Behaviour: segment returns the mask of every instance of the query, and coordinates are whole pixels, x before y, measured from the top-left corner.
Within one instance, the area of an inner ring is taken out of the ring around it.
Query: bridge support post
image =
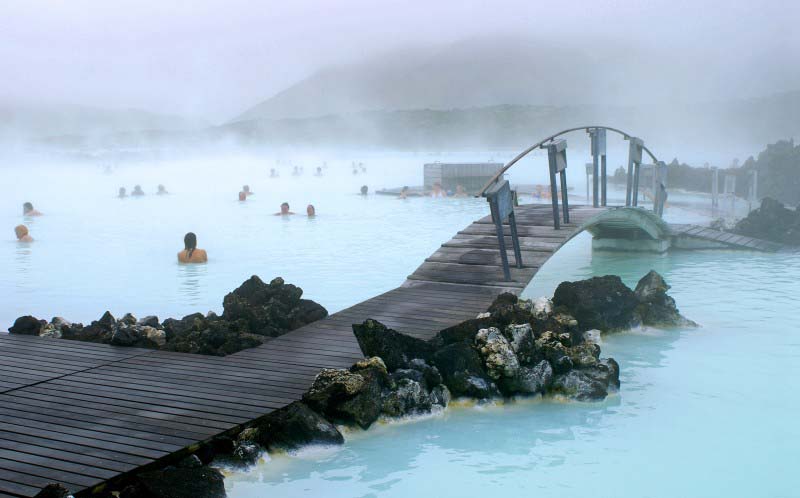
[[[512,281],[509,265],[503,227],[503,222],[507,217],[510,226],[512,243],[515,259],[515,267],[522,268],[523,264],[521,254],[521,249],[517,232],[515,217],[513,209],[514,205],[513,195],[508,180],[497,183],[483,193],[490,205],[490,209],[493,221],[495,225],[505,281]]]
[[[556,139],[541,147],[546,148],[548,152],[548,156],[551,190],[551,198],[553,210],[554,226],[556,230],[560,229],[559,211],[558,204],[558,186],[556,182],[556,174],[558,173],[560,179],[563,208],[564,222],[569,224],[568,192],[567,194],[566,167],[567,167],[566,154],[566,150],[567,144],[566,140],[560,139]]]
[[[626,201],[626,206],[638,206],[638,191],[640,168],[642,157],[643,140],[635,137],[627,137],[630,142],[629,149],[627,176]]]
[[[606,187],[607,183],[606,170],[606,130],[603,128],[587,128],[587,133],[589,133],[591,140],[591,152],[593,160],[593,207],[606,206]],[[598,171],[599,163],[602,163],[602,171]],[[598,198],[598,190],[601,190],[601,199]]]
[[[666,188],[667,178],[667,165],[662,161],[660,161],[654,165],[654,204],[653,208],[655,213],[660,217],[663,217],[663,211],[667,198],[667,192]]]
[[[601,204],[603,207],[607,206],[607,168],[606,153],[601,156]]]

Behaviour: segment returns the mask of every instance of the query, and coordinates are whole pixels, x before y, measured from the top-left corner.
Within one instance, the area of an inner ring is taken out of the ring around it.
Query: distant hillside
[[[508,105],[445,110],[428,109],[393,111],[369,111],[302,119],[263,119],[240,121],[216,128],[216,133],[233,137],[247,144],[325,146],[362,146],[400,148],[441,149],[488,147],[520,147],[560,129],[589,124],[606,124],[619,127],[662,145],[664,149],[684,150],[690,146],[701,150],[708,147],[722,148],[737,142],[760,147],[779,138],[800,137],[800,92],[793,92],[757,99],[699,104],[670,105],[652,104],[636,106],[542,106]]]
[[[756,59],[769,67],[753,67],[752,63],[726,57],[711,57],[706,53],[683,52],[679,57],[662,49],[630,45],[623,42],[599,39],[583,40],[560,39],[556,42],[510,37],[492,37],[466,40],[448,45],[410,48],[387,53],[355,63],[324,69],[247,110],[232,120],[303,118],[368,111],[386,111],[416,109],[446,110],[503,105],[552,105],[556,106],[607,105],[634,105],[664,102],[702,102],[713,98],[728,99],[775,92],[769,84],[775,70],[790,80],[792,72],[774,67],[767,58]]]
[[[103,135],[121,132],[137,132],[151,130],[174,131],[196,129],[207,127],[207,123],[172,115],[160,114],[135,109],[113,110],[65,104],[27,104],[0,102],[0,139],[37,140],[62,136],[82,136]]]

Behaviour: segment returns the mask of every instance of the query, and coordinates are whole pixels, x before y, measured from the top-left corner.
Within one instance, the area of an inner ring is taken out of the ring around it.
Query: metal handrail
[[[593,129],[603,129],[617,133],[622,135],[626,140],[634,136],[618,129],[606,126],[580,126],[561,131],[542,140],[524,150],[509,162],[494,175],[482,188],[474,197],[481,197],[487,189],[497,182],[502,175],[516,163],[532,151],[537,149],[546,143],[562,135],[576,131]],[[646,146],[642,145],[642,150],[646,152],[655,163],[659,162],[656,157]]]

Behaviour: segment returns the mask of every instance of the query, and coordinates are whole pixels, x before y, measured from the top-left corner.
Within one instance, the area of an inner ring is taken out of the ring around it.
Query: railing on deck
[[[592,206],[598,207],[607,205],[607,177],[606,132],[610,131],[621,135],[630,142],[628,158],[626,196],[625,206],[638,206],[640,175],[643,153],[647,154],[653,161],[653,211],[661,217],[667,196],[666,185],[666,164],[658,160],[641,139],[617,129],[605,126],[582,126],[561,131],[538,142],[523,151],[505,165],[484,186],[476,196],[484,196],[494,186],[506,171],[531,152],[539,148],[547,149],[550,174],[550,186],[554,227],[560,230],[561,222],[559,208],[558,189],[561,189],[563,217],[564,223],[569,223],[569,205],[566,173],[567,163],[567,140],[558,137],[574,131],[584,130],[590,135],[593,177],[592,186]]]

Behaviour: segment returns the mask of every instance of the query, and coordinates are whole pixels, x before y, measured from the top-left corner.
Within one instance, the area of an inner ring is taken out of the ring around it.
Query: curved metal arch
[[[481,189],[475,196],[479,197],[493,184],[509,169],[516,163],[532,151],[537,149],[544,144],[562,135],[581,130],[588,130],[593,128],[598,129],[603,129],[617,133],[623,136],[624,139],[628,139],[634,136],[621,130],[612,127],[602,126],[583,126],[566,129],[552,135],[540,141],[524,150],[510,161],[491,178]],[[642,149],[650,156],[654,163],[658,163],[658,158],[643,144]]]

